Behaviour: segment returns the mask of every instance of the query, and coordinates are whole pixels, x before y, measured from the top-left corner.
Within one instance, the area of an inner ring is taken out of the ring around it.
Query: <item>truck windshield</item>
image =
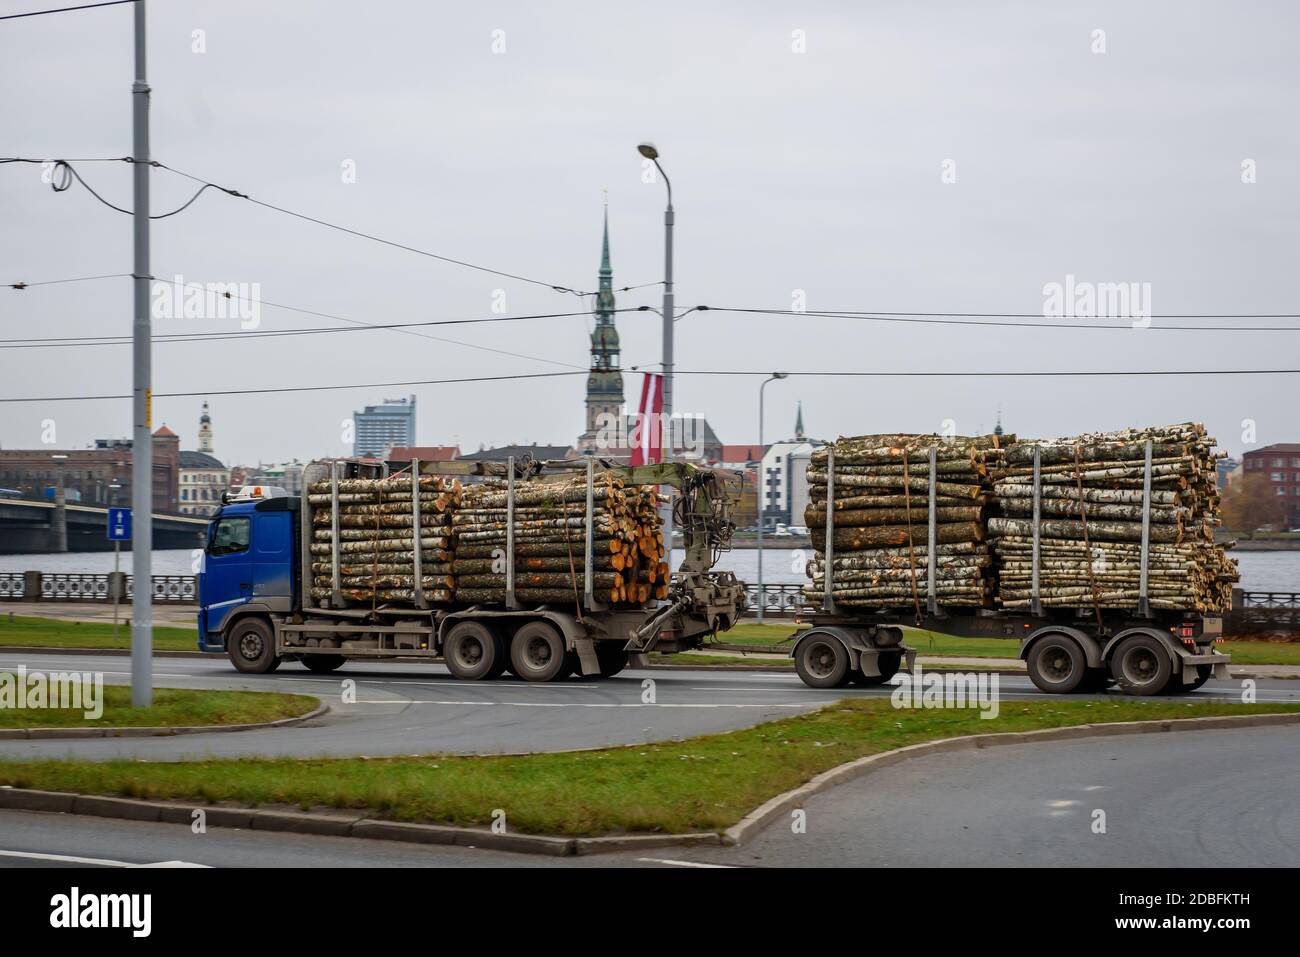
[[[249,549],[251,521],[246,517],[229,517],[220,519],[212,528],[208,551],[211,555],[222,555],[238,553]]]

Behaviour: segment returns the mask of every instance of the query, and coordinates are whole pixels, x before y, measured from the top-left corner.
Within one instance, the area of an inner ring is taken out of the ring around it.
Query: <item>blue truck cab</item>
[[[297,571],[297,549],[300,500],[283,494],[269,498],[259,486],[255,496],[246,489],[220,507],[209,523],[201,572],[198,577],[199,604],[198,617],[199,650],[224,653],[231,624],[248,615],[268,616],[290,614],[299,609],[299,577]]]

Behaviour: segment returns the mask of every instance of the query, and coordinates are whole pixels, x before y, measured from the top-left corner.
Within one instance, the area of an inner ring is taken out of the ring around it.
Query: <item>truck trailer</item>
[[[346,588],[339,524],[341,482],[392,478],[385,463],[356,458],[319,460],[305,467],[302,494],[293,496],[257,489],[229,498],[211,518],[199,584],[199,649],[225,653],[241,673],[269,673],[286,661],[299,661],[312,672],[327,673],[354,659],[441,659],[457,679],[496,679],[508,670],[527,681],[555,681],[573,674],[610,677],[626,667],[633,656],[687,650],[732,627],[745,611],[745,588],[731,573],[712,570],[720,552],[730,547],[729,496],[736,476],[679,462],[628,467],[596,459],[541,462],[525,457],[498,462],[412,462],[402,476],[410,492],[409,504],[384,505],[385,514],[400,510],[411,528],[423,529],[421,480],[426,475],[492,481],[504,491],[505,516],[500,562],[505,584],[502,600],[469,604],[423,589],[421,531],[409,556],[415,574],[401,580],[409,589],[358,602]],[[631,486],[668,486],[675,490],[674,523],[684,536],[686,556],[659,600],[614,605],[598,591],[593,520],[599,486],[612,478]],[[573,505],[585,521],[570,554],[571,600],[526,601],[527,588],[517,586],[516,551],[525,534],[514,518],[517,494],[549,487],[585,487],[585,500]],[[327,505],[317,504],[323,495],[309,489],[328,488]],[[332,527],[333,535],[313,535],[313,528]]]
[[[909,559],[912,596],[890,608],[840,607],[835,600],[836,454],[833,446],[826,451],[826,499],[820,599],[811,610],[812,627],[797,634],[791,653],[801,680],[810,687],[826,688],[849,684],[881,684],[892,678],[904,661],[910,671],[917,651],[904,643],[904,626],[956,636],[1018,639],[1018,654],[1034,684],[1044,692],[1066,694],[1101,690],[1113,683],[1130,696],[1194,691],[1212,677],[1227,678],[1230,657],[1214,649],[1222,639],[1222,619],[1219,615],[1155,605],[1148,594],[1152,490],[1152,441],[1146,441],[1135,494],[1141,510],[1141,539],[1136,545],[1140,570],[1137,600],[1129,608],[1102,607],[1101,602],[1084,600],[1072,607],[1050,607],[1043,599],[1039,572],[1044,490],[1039,451],[1032,453],[1032,579],[1028,609],[1015,609],[946,605],[936,589],[937,489],[943,486],[936,453],[942,439],[926,448],[907,450],[906,457],[920,452],[929,460],[913,473],[919,485],[916,506],[927,526],[912,547],[923,550],[923,560]]]

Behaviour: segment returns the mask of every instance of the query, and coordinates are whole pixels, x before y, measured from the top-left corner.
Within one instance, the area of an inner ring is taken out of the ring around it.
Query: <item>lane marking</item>
[[[5,850],[0,850],[0,857],[55,862],[89,866],[97,866],[123,868],[155,868],[172,867],[207,868],[207,865],[176,860],[141,864],[110,859],[89,858],[76,856]]]
[[[814,707],[818,702],[811,701],[804,703],[662,703],[650,704],[639,702],[618,703],[598,702],[525,702],[470,700],[416,699],[405,703],[459,706],[497,706],[535,708],[668,708],[691,709],[742,708],[785,708],[790,709]],[[355,704],[377,705],[395,703],[386,701],[357,700]]]
[[[699,862],[671,859],[645,858],[637,858],[637,862],[652,863],[670,866],[711,869],[735,869],[732,865]]]

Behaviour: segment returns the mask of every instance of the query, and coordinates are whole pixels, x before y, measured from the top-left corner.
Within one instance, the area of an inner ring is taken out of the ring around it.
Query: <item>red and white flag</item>
[[[660,422],[663,408],[663,376],[659,374],[645,373],[636,425],[637,440],[633,445],[629,461],[632,466],[648,464],[656,464],[662,461],[661,434]]]

